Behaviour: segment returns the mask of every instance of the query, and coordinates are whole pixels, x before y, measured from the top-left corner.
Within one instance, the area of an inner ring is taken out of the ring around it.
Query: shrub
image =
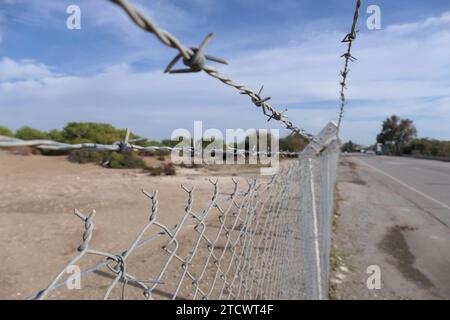
[[[302,136],[299,134],[293,134],[281,139],[280,137],[279,142],[279,149],[283,151],[295,152],[299,152],[303,150],[307,145],[308,143],[307,139]]]
[[[149,175],[154,176],[158,176],[162,174],[163,170],[163,168],[159,166],[158,167],[154,167],[150,166],[148,167],[147,168],[148,173],[149,171]]]
[[[13,137],[14,135],[12,131],[8,128],[4,126],[1,126],[0,124],[0,135],[3,136]]]
[[[174,165],[170,163],[165,165],[164,165],[163,169],[163,173],[168,176],[170,175],[174,175],[176,174],[176,170]]]
[[[95,152],[84,150],[74,150],[76,151],[71,151],[68,157],[68,160],[75,163],[80,163],[82,164],[95,162],[94,163],[103,163],[107,156],[107,152]]]
[[[111,125],[105,123],[83,122],[69,122],[62,131],[55,129],[48,132],[42,131],[26,126],[19,129],[15,134],[6,127],[0,125],[0,135],[9,136],[14,136],[23,140],[46,139],[52,140],[63,143],[71,144],[86,143],[111,144],[117,141],[122,141],[125,136],[126,130],[118,129]],[[44,155],[64,155],[68,154],[68,160],[77,163],[103,163],[109,157],[109,153],[105,152],[98,152],[83,150],[69,151],[61,150],[44,150],[40,153]],[[147,169],[145,161],[134,153],[130,154],[124,154],[112,153],[110,162],[108,167],[113,168],[138,168]],[[159,161],[164,161],[168,151],[157,151],[153,152],[142,152],[141,155],[146,155],[157,156]],[[161,145],[158,141],[135,142],[140,146]],[[168,167],[161,167],[161,174],[174,174],[174,168]],[[139,138],[136,134],[130,133],[130,139],[134,139]],[[176,144],[179,142],[175,141],[171,144]]]
[[[123,169],[121,168],[135,169],[139,168],[143,169],[147,168],[145,161],[141,158],[137,156],[133,153],[129,154],[124,154],[112,153],[111,160],[108,166],[109,167],[115,169]]]
[[[433,156],[450,157],[450,141],[442,141],[424,138],[421,139],[417,139],[413,140],[410,144],[404,147],[402,151],[404,154],[408,154],[429,156]]]
[[[56,129],[54,129],[50,131],[49,130],[48,135],[47,133],[49,139],[52,140],[59,142],[64,142],[64,137],[63,132]]]
[[[121,154],[114,152],[111,155],[107,152],[96,152],[84,150],[77,150],[71,152],[68,157],[69,161],[82,164],[91,163],[95,163],[99,164],[104,163],[109,157],[112,157],[110,161],[106,166],[113,169],[147,169],[146,164],[144,160],[133,153],[131,154]]]
[[[165,175],[167,176],[176,174],[176,170],[174,165],[172,164],[164,164],[163,166],[151,167],[147,167],[146,169],[152,177],[153,176]]]
[[[16,131],[15,136],[20,139],[25,140],[44,139],[48,139],[48,134],[45,132],[32,128],[28,126],[23,126],[18,130]]]

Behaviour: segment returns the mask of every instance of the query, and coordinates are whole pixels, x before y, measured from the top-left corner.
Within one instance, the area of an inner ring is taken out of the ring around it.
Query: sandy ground
[[[126,248],[149,219],[152,202],[142,194],[141,189],[151,192],[158,189],[159,201],[158,220],[167,226],[174,226],[183,217],[188,195],[179,186],[195,187],[193,211],[200,212],[209,204],[213,191],[209,178],[219,179],[222,194],[228,194],[233,187],[232,178],[238,178],[244,188],[248,179],[259,176],[259,168],[244,166],[212,166],[207,169],[177,168],[177,175],[153,177],[140,170],[110,170],[93,164],[81,165],[68,162],[64,157],[22,156],[0,151],[0,258],[2,262],[0,277],[0,299],[23,299],[45,287],[69,260],[76,255],[83,231],[83,224],[73,213],[74,207],[85,213],[96,210],[95,229],[90,247],[100,250],[117,253]],[[450,298],[448,268],[450,261],[448,248],[449,230],[438,224],[407,198],[412,196],[402,192],[397,185],[392,185],[349,157],[343,157],[338,170],[339,214],[333,240],[340,258],[339,267],[333,272],[331,281],[338,286],[335,293],[337,299],[446,299]],[[111,281],[111,275],[105,268],[84,278],[82,291],[57,290],[50,298],[100,299]],[[136,252],[130,272],[146,280],[148,270],[159,270],[167,254],[160,247],[168,239],[160,238]],[[370,291],[365,284],[368,276],[366,270],[369,265],[379,265],[382,273],[382,289]],[[192,227],[180,234],[180,253],[187,257],[195,244],[196,232]],[[155,298],[170,298],[169,292],[173,292],[180,269],[169,269],[166,273],[167,289],[155,291]],[[180,286],[179,298],[192,298],[192,283],[185,281]],[[79,264],[82,270],[104,260],[100,258],[88,257]],[[132,287],[127,290],[127,298],[142,298],[142,291]],[[146,158],[150,165],[158,164],[157,158]],[[202,251],[197,259],[206,259],[208,252]],[[216,219],[208,230],[215,233]],[[152,228],[147,234],[152,234],[160,230]],[[117,289],[111,297],[119,298]],[[207,277],[205,284],[215,280]]]
[[[187,194],[180,188],[181,184],[195,188],[194,210],[199,211],[209,203],[213,190],[208,178],[213,177],[219,179],[221,192],[230,192],[233,185],[231,178],[238,175],[245,187],[246,179],[258,175],[259,171],[256,167],[224,166],[212,167],[208,170],[201,168],[197,169],[177,168],[177,176],[163,176],[153,177],[139,170],[113,170],[90,164],[81,165],[68,162],[64,157],[22,156],[0,151],[0,258],[2,262],[0,277],[0,299],[22,299],[45,287],[60,269],[76,254],[83,230],[83,223],[73,213],[74,207],[85,213],[96,210],[95,229],[91,247],[111,252],[117,252],[126,248],[149,219],[151,201],[141,193],[141,189],[151,192],[159,190],[159,210],[158,220],[170,227],[179,222],[186,206]],[[94,291],[91,296],[83,296],[83,298],[99,298],[99,292]],[[148,260],[148,255],[137,255],[143,261]],[[155,257],[150,263],[157,262]],[[100,288],[106,289],[106,284]]]
[[[425,199],[367,167],[356,158],[343,156],[338,169],[338,188],[339,204],[336,230],[333,235],[336,252],[340,258],[339,266],[332,274],[332,281],[336,286],[335,298],[340,299],[450,299],[450,278],[449,274],[450,254],[448,247],[450,240],[449,228],[440,223],[427,213],[427,208],[434,208],[433,204],[428,204]],[[381,289],[369,290],[366,284],[369,275],[366,268],[371,265],[379,266],[381,273]]]

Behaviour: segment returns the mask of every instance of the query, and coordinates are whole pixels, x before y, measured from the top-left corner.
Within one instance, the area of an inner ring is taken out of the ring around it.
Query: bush
[[[111,144],[117,141],[122,141],[125,136],[126,130],[118,129],[109,124],[89,122],[70,122],[61,130],[54,129],[48,132],[42,131],[26,126],[19,129],[15,134],[10,130],[4,126],[0,126],[0,135],[9,136],[14,136],[23,140],[46,139],[52,140],[63,143],[71,144],[86,143]],[[109,156],[109,152],[97,152],[84,150],[70,151],[48,150],[43,150],[42,155],[64,155],[68,154],[68,160],[77,163],[104,163]],[[145,161],[134,153],[130,154],[120,154],[113,152],[108,167],[113,168],[147,168]],[[157,151],[153,152],[142,152],[141,155],[148,155],[157,156],[160,161],[165,161],[165,156],[170,152],[162,151]],[[174,174],[175,169],[171,167],[161,167],[161,174]],[[135,143],[142,146],[157,145],[161,144],[156,141],[148,141],[146,142],[137,142]],[[140,138],[137,135],[130,133],[130,139]],[[175,141],[171,144],[176,144],[179,142]]]
[[[4,126],[1,126],[0,124],[0,136],[4,136],[13,137],[14,135],[12,131],[8,128]]]
[[[129,169],[135,169],[139,168],[143,169],[147,168],[145,161],[141,158],[137,156],[133,153],[129,154],[125,154],[113,153],[112,154],[111,160],[108,166],[109,168],[118,169],[128,168]]]
[[[350,141],[347,142],[343,144],[341,148],[342,152],[358,152],[362,149],[361,148],[350,140]]]
[[[170,163],[165,165],[164,165],[163,169],[163,173],[168,176],[170,175],[174,175],[176,174],[176,170],[174,165]]]
[[[146,168],[149,172],[151,176],[155,176],[164,175],[168,176],[170,175],[174,175],[176,174],[176,170],[174,165],[172,164],[166,164],[162,166],[152,167],[148,167]]]
[[[87,163],[100,163],[104,162],[107,157],[107,153],[105,152],[95,152],[84,150],[74,150],[76,151],[71,151],[67,159],[71,162],[84,164]]]
[[[405,154],[422,155],[427,156],[431,156],[450,157],[450,141],[443,141],[435,140],[424,138],[420,139],[416,139],[412,141],[409,145],[403,148],[403,153]]]
[[[28,126],[24,126],[20,128],[20,129],[16,131],[15,136],[16,137],[23,140],[46,139],[48,139],[48,134],[45,132],[32,128]]]
[[[100,123],[84,122],[69,122],[64,128],[61,133],[62,137],[66,143],[80,143],[89,142],[103,144],[111,144],[116,141],[120,141],[124,138],[126,130],[120,130],[109,124]],[[134,138],[137,137],[131,134],[129,138]]]
[[[281,151],[298,152],[302,151],[308,144],[308,140],[299,134],[293,134],[281,139],[280,137],[279,142],[279,148]]]
[[[150,176],[160,176],[163,172],[163,168],[159,166],[158,167],[154,167],[150,166],[148,168],[147,166],[147,171],[148,171]]]
[[[59,142],[64,142],[64,137],[63,132],[56,129],[54,129],[49,132],[48,133],[47,135],[50,140],[53,140]]]

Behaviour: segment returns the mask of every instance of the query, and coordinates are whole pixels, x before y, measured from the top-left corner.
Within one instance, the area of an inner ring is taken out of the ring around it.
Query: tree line
[[[39,130],[28,126],[23,126],[14,132],[5,126],[0,125],[0,136],[6,136],[13,137],[24,140],[33,140],[38,139],[51,140],[63,143],[72,144],[86,143],[111,144],[117,141],[123,141],[126,133],[126,129],[119,129],[110,124],[105,123],[85,122],[70,122],[61,130],[55,129],[48,131]],[[105,152],[93,152],[79,150],[75,151],[40,151],[45,155],[67,155],[70,161],[81,163],[87,163],[91,162],[102,163],[110,155]],[[108,166],[114,168],[138,168],[146,166],[144,162],[136,153],[130,155],[124,154],[113,153]],[[292,134],[279,140],[279,149],[284,151],[295,152],[300,152],[306,146],[308,142],[305,138],[298,134]],[[166,146],[173,147],[177,145],[179,141],[168,139],[159,140],[150,140],[136,143],[142,146]],[[228,147],[249,149],[250,134],[240,144],[235,143]],[[155,155],[163,158],[164,152],[158,151],[139,155]],[[131,132],[130,139],[140,138],[141,137]],[[205,147],[211,141],[202,141],[200,143]],[[267,136],[268,145],[270,146],[270,141],[273,137]],[[259,131],[253,134],[259,139]],[[228,146],[223,142],[224,150]]]
[[[383,120],[381,131],[376,138],[377,143],[380,143],[383,147],[383,154],[394,155],[412,155],[421,156],[444,157],[450,157],[450,141],[443,141],[427,138],[418,138],[417,130],[412,120],[408,119],[403,119],[395,114]],[[361,148],[359,145],[351,141],[347,141],[343,146],[341,150],[349,152],[358,152]],[[370,146],[369,149],[376,150],[376,146]]]

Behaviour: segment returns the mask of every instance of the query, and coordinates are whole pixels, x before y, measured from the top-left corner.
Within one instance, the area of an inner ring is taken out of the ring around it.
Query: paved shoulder
[[[417,205],[439,222],[450,228],[450,163],[446,162],[400,157],[388,157],[384,156],[378,157],[365,156],[361,157],[352,157],[353,161],[363,164],[379,174],[386,179],[386,183],[398,184],[398,188],[404,189],[404,196]]]
[[[442,196],[442,189],[448,188],[447,184],[448,164],[423,163],[414,159],[382,157],[345,157],[341,159],[338,175],[338,186],[340,198],[339,207],[340,216],[334,236],[337,247],[347,261],[350,273],[339,276],[343,279],[338,287],[338,294],[342,298],[425,299],[450,299],[450,276],[447,269],[450,264],[450,252],[448,248],[450,243],[448,198]],[[378,290],[369,290],[366,285],[367,268],[372,265],[379,266],[381,270],[382,288]]]

